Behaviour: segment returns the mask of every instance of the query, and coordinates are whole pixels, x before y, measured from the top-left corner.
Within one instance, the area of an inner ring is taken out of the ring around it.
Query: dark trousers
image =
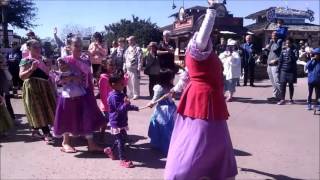
[[[14,87],[19,88],[22,86],[23,82],[20,78],[19,75],[19,61],[6,61],[8,62],[9,70],[12,76],[12,82]]]
[[[125,148],[125,144],[127,139],[127,135],[126,130],[121,130],[119,134],[114,135],[115,137],[115,141],[112,147],[112,151],[114,151],[115,148],[117,148],[118,154],[120,160],[125,160],[126,158],[124,154]]]
[[[19,61],[6,61],[8,62],[9,70],[12,76],[12,82],[14,87],[16,88],[20,88],[22,86],[23,82],[20,78],[19,75]],[[16,89],[14,89],[14,94],[16,94]]]
[[[46,135],[50,134],[50,128],[47,126],[40,128],[34,128],[32,129],[37,130],[41,129],[44,135]]]
[[[150,97],[153,97],[154,93],[153,88],[159,81],[159,75],[149,75],[149,91]]]
[[[243,66],[244,81],[244,85],[247,85],[248,79],[250,79],[250,85],[253,85],[254,83],[255,68],[255,64],[250,64]]]
[[[283,82],[285,83],[280,83],[280,89],[281,99],[283,100],[285,99],[286,91],[287,82]],[[292,100],[294,92],[294,87],[293,83],[289,83],[288,82],[289,86],[290,100]]]
[[[92,64],[92,66],[93,74],[94,78],[98,79],[99,77],[98,72],[99,74],[100,68],[101,65],[99,64]]]
[[[5,97],[5,101],[6,107],[12,119],[15,119],[15,117],[13,109],[11,103],[11,95],[8,93],[7,93],[3,96]]]
[[[308,100],[307,98],[308,104],[311,104],[312,103],[312,99],[313,89],[315,89],[316,100],[316,104],[319,105],[320,105],[320,84],[314,84],[308,83]]]

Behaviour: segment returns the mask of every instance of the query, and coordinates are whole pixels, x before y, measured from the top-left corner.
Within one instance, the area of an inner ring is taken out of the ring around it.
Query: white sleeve
[[[200,51],[201,51],[205,50],[208,44],[208,42],[210,38],[211,33],[214,25],[216,15],[216,11],[213,9],[207,9],[205,16],[205,17],[200,28],[197,36],[195,41],[196,43],[196,45]]]
[[[153,97],[151,101],[153,103],[159,99],[163,94],[163,88],[158,84],[154,86],[153,89],[154,93]]]
[[[172,89],[172,91],[177,92],[182,92],[188,83],[189,83],[190,79],[189,75],[188,70],[186,67],[185,70],[180,76],[180,78],[178,82]]]

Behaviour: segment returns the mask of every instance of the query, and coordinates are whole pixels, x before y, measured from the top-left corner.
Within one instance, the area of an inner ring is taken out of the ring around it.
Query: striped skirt
[[[56,103],[53,85],[47,80],[39,78],[30,78],[25,80],[23,84],[23,101],[27,118],[29,123],[31,127],[36,128],[40,128],[49,125],[53,124],[56,106]]]
[[[9,113],[7,110],[5,105],[4,104],[0,104],[0,133],[6,132],[6,131],[10,129],[14,126],[13,123],[13,122]]]

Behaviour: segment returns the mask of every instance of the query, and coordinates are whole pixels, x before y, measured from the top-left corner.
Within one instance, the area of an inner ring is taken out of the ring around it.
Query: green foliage
[[[6,8],[6,19],[9,24],[15,27],[21,28],[22,29],[26,29],[31,28],[35,26],[33,23],[36,15],[37,9],[34,2],[30,0],[10,0],[8,6],[4,7]],[[2,21],[1,13],[0,15],[0,21]]]
[[[126,38],[132,35],[136,37],[137,41],[137,42],[140,46],[144,44],[144,45],[148,45],[149,41],[154,41],[158,42],[160,41],[162,37],[162,33],[161,32],[156,24],[151,22],[150,19],[144,20],[146,19],[138,19],[140,18],[133,15],[132,16],[132,20],[122,19],[118,22],[117,23],[113,23],[107,26],[105,26],[106,32],[105,38],[108,44],[110,45],[113,40],[117,40],[120,37],[124,37]]]

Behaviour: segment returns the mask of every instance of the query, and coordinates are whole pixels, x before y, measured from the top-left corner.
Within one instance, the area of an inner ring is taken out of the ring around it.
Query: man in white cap
[[[124,62],[125,60],[124,67],[124,71],[128,73],[129,78],[127,88],[128,97],[131,98],[133,97],[133,101],[139,98],[140,94],[140,81],[138,77],[142,66],[142,53],[143,55],[141,48],[137,46],[135,38],[135,36],[131,36],[127,38],[127,39],[129,47],[126,50],[124,54]]]

